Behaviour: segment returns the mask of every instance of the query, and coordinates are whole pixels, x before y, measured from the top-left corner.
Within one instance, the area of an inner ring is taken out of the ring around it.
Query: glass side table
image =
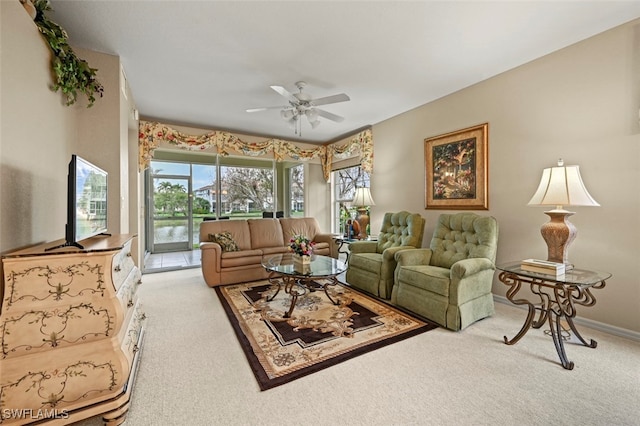
[[[506,294],[507,299],[517,305],[527,305],[528,313],[524,325],[512,340],[504,336],[504,342],[509,345],[517,343],[527,332],[532,327],[538,329],[548,322],[555,347],[563,367],[569,370],[574,369],[574,363],[567,358],[563,341],[561,320],[565,320],[575,337],[584,345],[591,348],[597,348],[597,342],[592,339],[588,342],[581,336],[573,323],[573,319],[576,315],[576,305],[593,306],[597,302],[590,289],[604,289],[607,280],[611,277],[611,273],[577,269],[573,269],[558,277],[550,275],[522,270],[519,262],[512,262],[496,266],[501,271],[498,278],[501,282],[510,287]],[[523,285],[528,285],[532,293],[540,298],[538,302],[533,302],[525,298],[515,298]]]

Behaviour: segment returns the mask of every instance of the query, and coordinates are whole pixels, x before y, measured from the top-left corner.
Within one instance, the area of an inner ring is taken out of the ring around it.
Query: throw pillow
[[[229,231],[224,231],[224,232],[213,234],[209,234],[210,240],[219,244],[224,252],[240,251],[240,250],[237,244],[233,239]]]

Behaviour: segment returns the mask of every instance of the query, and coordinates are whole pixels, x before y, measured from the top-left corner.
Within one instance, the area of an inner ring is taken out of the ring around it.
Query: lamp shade
[[[369,187],[360,187],[355,189],[356,191],[352,203],[353,206],[373,206],[376,204],[372,198]]]
[[[537,190],[527,205],[556,205],[558,210],[562,210],[562,206],[600,206],[588,192],[582,180],[578,166],[564,166],[562,160],[558,160],[558,166],[544,169],[540,183]]]

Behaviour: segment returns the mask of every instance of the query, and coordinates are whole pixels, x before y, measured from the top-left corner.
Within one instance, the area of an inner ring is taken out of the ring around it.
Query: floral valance
[[[303,149],[293,142],[273,138],[258,142],[247,142],[242,140],[236,135],[221,131],[214,131],[201,135],[188,135],[161,123],[144,121],[139,122],[139,169],[143,170],[149,167],[154,151],[164,142],[183,150],[199,151],[212,148],[220,155],[226,156],[233,152],[244,155],[258,157],[272,154],[276,161],[282,161],[286,159],[301,160],[310,160],[318,158],[322,165],[324,177],[328,182],[332,163],[334,158],[342,159],[354,156],[359,154],[361,158],[361,167],[370,174],[373,169],[373,145],[371,129],[365,130],[349,138],[347,142],[339,142],[308,149]]]

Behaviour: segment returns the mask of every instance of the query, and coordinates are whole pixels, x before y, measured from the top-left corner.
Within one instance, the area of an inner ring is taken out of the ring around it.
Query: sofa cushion
[[[349,260],[349,267],[355,267],[368,272],[379,275],[380,273],[383,261],[383,255],[379,253],[359,253],[358,256],[352,256]]]
[[[416,265],[414,266],[403,266],[399,268],[397,278],[399,285],[409,285],[447,297],[449,296],[450,278],[450,269],[426,265]]]
[[[263,256],[265,256],[281,254],[289,252],[289,250],[287,246],[283,246],[281,247],[266,247],[261,249],[262,253],[263,251]]]
[[[316,219],[311,217],[307,217],[303,218],[281,218],[280,221],[282,229],[283,241],[284,244],[288,245],[291,238],[295,235],[303,235],[313,241],[315,236],[319,233],[319,225]]]
[[[221,220],[219,221],[203,221],[200,226],[200,241],[209,241],[209,234],[214,234],[224,232],[229,232],[241,251],[251,249],[250,232],[247,220]]]
[[[240,250],[237,244],[234,240],[229,232],[226,231],[222,232],[213,234],[209,234],[210,240],[213,242],[218,243],[221,247],[223,252],[232,252]]]
[[[471,213],[443,214],[439,216],[438,221],[430,246],[433,253],[429,264],[445,268],[450,268],[457,262],[463,259],[474,258],[486,258],[495,262],[498,232],[498,226],[496,220],[489,216],[481,216]]]
[[[418,248],[421,247],[424,229],[424,220],[421,215],[414,213],[413,214],[406,211],[401,211],[396,213],[389,212],[384,214],[381,230],[378,236],[378,243],[377,252],[381,253],[386,249],[390,247],[409,246]]]
[[[282,229],[279,220],[266,218],[267,219],[249,219],[247,220],[250,231],[251,248],[254,249],[270,248],[275,247],[284,247],[285,245],[282,234]]]
[[[243,251],[231,252],[223,252],[221,255],[221,269],[245,266],[249,266],[253,265],[262,269],[261,263],[263,254],[261,250],[241,250]]]

